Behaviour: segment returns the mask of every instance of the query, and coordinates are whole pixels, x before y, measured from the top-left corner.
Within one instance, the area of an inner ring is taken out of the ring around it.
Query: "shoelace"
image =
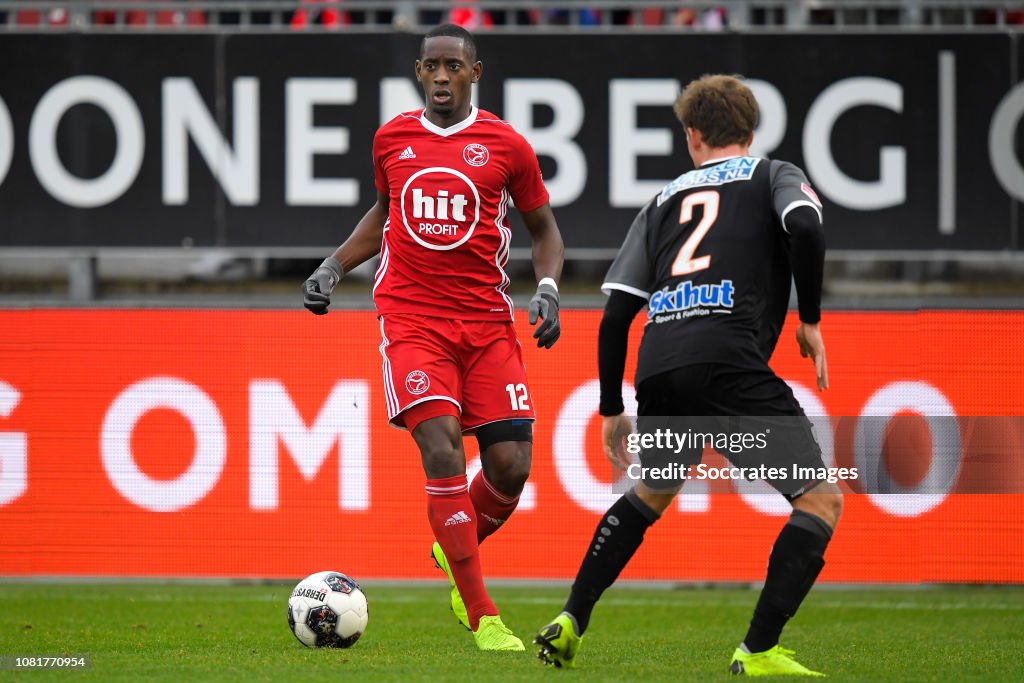
[[[492,627],[498,630],[505,635],[513,635],[512,631],[506,626],[502,623],[499,623],[496,627]]]

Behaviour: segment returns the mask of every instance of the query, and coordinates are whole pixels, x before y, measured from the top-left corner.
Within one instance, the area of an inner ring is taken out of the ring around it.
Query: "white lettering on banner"
[[[625,208],[642,206],[672,179],[638,180],[637,158],[642,155],[649,156],[666,156],[671,154],[673,149],[672,131],[666,128],[654,129],[641,129],[637,127],[637,107],[642,106],[671,106],[680,91],[680,83],[674,79],[611,79],[609,90],[610,124],[609,165],[609,201],[612,207]]]
[[[19,169],[17,121],[28,119],[28,164],[43,190],[58,201],[79,209],[105,206],[134,189],[146,154],[145,124],[133,94],[107,77],[72,76],[51,86],[29,112],[11,111],[12,101],[0,99],[0,187]],[[253,206],[261,202],[262,145],[278,145],[278,131],[261,131],[260,79],[240,76],[231,83],[231,122],[222,129],[214,105],[204,101],[191,77],[172,77],[161,82],[160,118],[153,112],[151,125],[161,125],[160,160],[160,195],[165,205],[186,205],[190,200],[190,141],[232,205]],[[861,76],[834,81],[811,102],[801,133],[802,165],[819,191],[839,206],[866,213],[907,203],[908,143],[880,147],[877,179],[851,178],[830,151],[838,120],[860,107],[879,107],[900,116],[905,112],[903,84],[886,78]],[[287,78],[282,96],[284,112],[283,169],[270,169],[269,182],[283,182],[285,206],[359,206],[360,177],[315,177],[314,159],[319,156],[350,153],[350,127],[315,125],[313,113],[320,106],[358,104],[356,78],[301,78]],[[637,209],[659,190],[668,180],[640,177],[640,160],[646,157],[680,157],[672,141],[680,136],[677,123],[666,114],[680,88],[675,79],[608,79],[608,206]],[[591,178],[586,150],[575,140],[586,133],[587,118],[580,91],[567,81],[553,78],[511,78],[503,83],[505,118],[527,137],[537,154],[554,160],[556,170],[546,181],[553,206],[560,207],[587,201],[604,205],[605,199],[584,197]],[[64,165],[57,135],[68,111],[79,105],[96,105],[111,122],[116,146],[110,166],[94,178],[78,177]],[[939,233],[947,235],[956,231],[956,52],[949,50],[939,52],[939,107],[935,108],[939,156]],[[1024,83],[1008,90],[992,113],[987,135],[989,163],[1004,193],[1024,202],[1024,164],[1018,155],[1017,132],[1024,113]],[[748,79],[761,110],[751,153],[768,156],[781,145],[789,122],[786,99],[775,85],[765,80]],[[422,93],[410,78],[382,77],[377,88],[381,124],[399,112],[422,108]],[[641,107],[655,108],[667,121],[662,127],[640,127],[638,113]],[[538,106],[551,109],[551,124],[536,126],[534,113]],[[906,116],[920,116],[920,106],[913,102],[906,107]],[[365,117],[358,115],[353,125],[365,126]],[[358,128],[357,135],[372,135],[372,131]]]
[[[1024,111],[1024,83],[1020,83],[1010,90],[1000,101],[992,118],[988,139],[989,155],[994,172],[1000,184],[1007,193],[1019,201],[1024,201],[1024,168],[1015,155],[1017,134]]]
[[[544,178],[552,206],[565,206],[577,200],[582,194],[587,182],[587,161],[582,149],[572,140],[581,130],[584,120],[584,104],[579,92],[568,82],[556,79],[531,78],[527,79],[507,79],[504,84],[505,119],[528,140],[538,156],[546,156],[554,159],[557,169],[554,175]],[[546,127],[534,127],[533,108],[539,105],[548,106],[553,114],[553,121]]]
[[[950,235],[956,233],[956,181],[957,177],[956,150],[956,56],[954,51],[944,50],[938,53],[938,105],[937,109],[938,129],[938,185],[937,189],[938,201],[938,217],[937,226],[939,234]]]
[[[119,198],[135,181],[144,158],[144,133],[143,120],[134,100],[120,85],[108,79],[94,76],[76,76],[60,82],[49,89],[40,100],[33,114],[29,129],[29,154],[34,171],[41,184],[53,197],[70,206],[84,208],[103,206]],[[57,148],[57,129],[67,110],[79,104],[92,104],[103,110],[113,124],[117,143],[113,161],[108,169],[97,178],[85,179],[71,174],[62,163]]]
[[[0,506],[12,502],[27,490],[27,464],[28,442],[27,435],[23,433],[0,432]],[[21,393],[14,387],[0,379],[0,417],[8,418],[20,402]]]
[[[379,125],[383,125],[402,113],[422,108],[424,104],[423,93],[414,81],[408,78],[400,77],[385,77],[380,80],[379,89],[380,112]]]
[[[14,145],[14,130],[9,111],[4,102],[2,97],[0,97],[0,185],[2,185],[5,179],[13,157]]]
[[[881,147],[879,180],[875,181],[861,181],[851,178],[840,169],[831,153],[831,138],[835,124],[841,115],[858,106],[876,105],[901,114],[903,109],[903,87],[896,82],[882,78],[856,77],[837,81],[825,89],[810,106],[803,129],[803,152],[805,167],[816,188],[837,204],[846,208],[860,210],[876,210],[898,205],[906,201],[906,149],[898,146]]]
[[[562,404],[554,427],[552,452],[556,474],[564,490],[571,500],[584,509],[594,513],[604,513],[619,497],[613,483],[604,483],[595,478],[588,464],[586,454],[586,435],[589,422],[598,411],[600,400],[600,381],[596,379],[584,383],[575,389]],[[623,383],[623,399],[627,413],[635,414],[636,408],[635,392],[629,384]]]
[[[817,392],[798,382],[790,380],[785,380],[812,425],[814,433],[822,452],[822,459],[825,467],[833,467],[835,463],[835,452],[833,428],[831,419],[826,408],[819,398]]]
[[[913,382],[902,381],[887,384],[872,395],[858,419],[854,436],[854,451],[859,479],[870,483],[873,493],[866,493],[868,500],[885,513],[901,517],[917,517],[941,504],[954,487],[961,464],[961,436],[957,422],[948,418],[957,416],[954,408],[941,390],[923,381]],[[555,425],[552,448],[556,475],[569,498],[583,509],[602,514],[619,496],[614,483],[603,483],[594,477],[586,459],[586,431],[600,403],[600,382],[595,379],[578,386],[563,402]],[[925,477],[914,487],[903,487],[890,478],[882,451],[886,428],[895,415],[906,411],[943,419],[927,420],[932,444],[928,457],[931,464]],[[835,467],[835,448],[832,422],[824,405],[812,391],[801,384],[786,380],[813,425],[825,468]],[[775,517],[791,514],[791,506],[764,481],[739,479],[731,482],[743,501],[757,512]],[[680,512],[706,512],[711,508],[705,480],[689,481],[678,498],[677,507]],[[635,393],[628,383],[623,383],[623,399],[627,414],[636,415]],[[885,494],[876,493],[879,486],[893,491]]]
[[[743,82],[751,89],[757,101],[759,109],[758,123],[755,129],[753,142],[750,147],[750,156],[767,158],[781,143],[786,132],[787,112],[785,101],[780,91],[772,84],[766,81],[755,79],[747,79]]]
[[[955,485],[961,462],[961,436],[958,421],[944,418],[956,417],[956,412],[944,394],[939,389],[924,381],[901,381],[888,384],[877,391],[868,400],[856,424],[854,438],[854,452],[857,467],[862,479],[870,484],[870,490],[867,494],[872,503],[888,514],[901,517],[914,517],[919,516],[941,504]],[[888,475],[882,451],[887,425],[896,414],[910,412],[923,416],[928,427],[931,445],[929,470],[916,486],[902,486]],[[873,492],[881,489],[888,492],[883,494]]]
[[[233,85],[233,144],[229,145],[190,78],[166,78],[162,84],[163,129],[162,133],[163,201],[170,206],[186,204],[189,196],[188,143],[191,139],[230,202],[235,205],[255,205],[259,203],[259,81],[252,77],[236,78]]]
[[[226,460],[227,439],[225,426],[216,404],[202,389],[184,380],[168,377],[153,377],[132,384],[116,397],[105,414],[101,429],[100,447],[102,461],[106,474],[116,490],[125,498],[141,508],[158,512],[173,512],[195,504],[207,495],[218,482]],[[144,414],[159,407],[176,411],[188,421],[194,433],[196,448],[192,462],[184,473],[169,481],[153,479],[140,470],[134,458],[131,445],[133,430]]]
[[[307,428],[286,389],[279,381],[263,379],[251,381],[249,392],[250,416],[250,482],[249,493],[250,507],[259,510],[278,509],[279,457],[279,442],[284,444],[306,481],[312,480],[339,442],[338,483],[338,509],[355,511],[370,509],[370,464],[369,387],[366,381],[345,381],[335,384],[311,427]]]
[[[286,130],[286,163],[285,174],[286,200],[288,204],[302,206],[355,206],[359,200],[359,181],[352,178],[316,178],[314,174],[314,156],[320,154],[346,154],[350,149],[349,129],[344,127],[315,126],[313,119],[314,105],[351,105],[357,101],[356,80],[352,78],[289,78],[285,84]]]

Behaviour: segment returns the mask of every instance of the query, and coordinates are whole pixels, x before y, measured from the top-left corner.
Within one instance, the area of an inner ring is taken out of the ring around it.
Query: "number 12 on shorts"
[[[525,411],[531,409],[527,401],[528,397],[528,391],[526,386],[522,383],[516,384],[510,383],[506,385],[505,389],[509,395],[512,409]]]

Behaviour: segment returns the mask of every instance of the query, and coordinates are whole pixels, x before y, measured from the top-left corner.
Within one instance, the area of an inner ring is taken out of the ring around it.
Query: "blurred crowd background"
[[[1024,24],[1024,3],[984,0],[967,1],[933,0],[848,0],[834,3],[827,0],[778,0],[763,2],[749,0],[680,2],[646,1],[527,0],[495,3],[481,0],[240,0],[225,3],[206,0],[110,0],[67,2],[48,0],[2,2],[12,8],[0,10],[0,23],[10,29],[32,27],[118,27],[185,28],[256,26],[308,30],[316,26],[330,31],[371,26],[391,26],[398,29],[452,22],[473,30],[552,26],[658,28],[691,28],[711,31],[762,26],[787,26],[791,28],[826,26],[935,26],[956,27]]]

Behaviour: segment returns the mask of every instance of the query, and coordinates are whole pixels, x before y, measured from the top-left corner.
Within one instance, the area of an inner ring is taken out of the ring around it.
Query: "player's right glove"
[[[559,307],[559,297],[557,288],[553,283],[553,279],[546,282],[542,280],[534,296],[530,301],[528,306],[529,322],[532,326],[537,323],[539,317],[542,321],[535,330],[533,336],[537,341],[537,346],[550,349],[560,336]]]
[[[303,301],[305,307],[315,314],[320,315],[325,314],[330,303],[330,296],[334,288],[344,276],[344,269],[334,258],[329,256],[323,262],[302,285]]]

